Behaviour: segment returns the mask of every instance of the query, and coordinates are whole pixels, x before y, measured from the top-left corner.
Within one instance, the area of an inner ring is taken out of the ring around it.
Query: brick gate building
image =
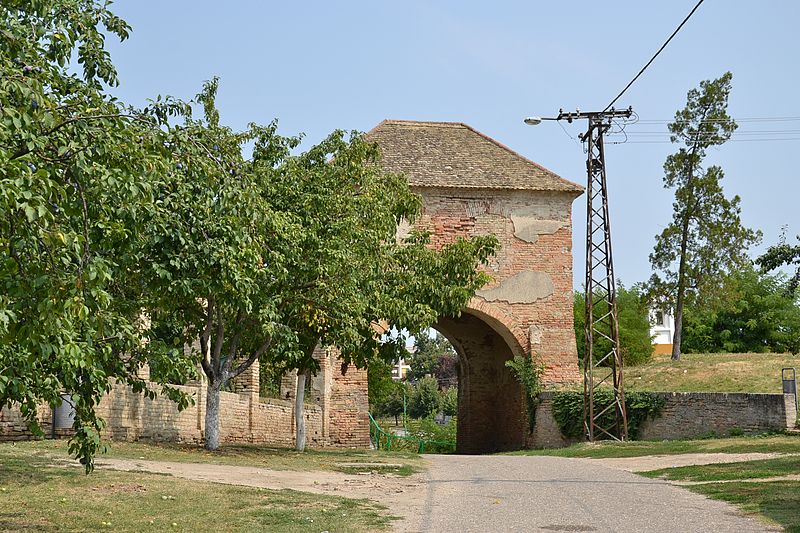
[[[584,188],[566,180],[464,124],[385,120],[367,135],[381,147],[384,169],[405,174],[413,190],[424,198],[423,216],[415,224],[432,232],[433,245],[440,245],[461,236],[495,234],[502,246],[487,268],[494,281],[479,291],[459,318],[442,318],[435,327],[451,342],[459,356],[459,398],[457,444],[459,453],[479,453],[523,448],[528,432],[523,390],[504,362],[517,355],[537,357],[545,366],[544,382],[550,384],[580,381],[573,326],[572,249],[571,205]],[[400,227],[401,235],[410,228]]]

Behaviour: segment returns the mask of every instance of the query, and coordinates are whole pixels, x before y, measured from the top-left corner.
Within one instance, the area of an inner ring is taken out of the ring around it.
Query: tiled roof
[[[379,144],[383,156],[382,163],[386,170],[404,173],[413,187],[433,187],[561,191],[581,194],[583,187],[561,177],[465,124],[452,122],[429,122],[385,120],[367,134],[367,138]]]

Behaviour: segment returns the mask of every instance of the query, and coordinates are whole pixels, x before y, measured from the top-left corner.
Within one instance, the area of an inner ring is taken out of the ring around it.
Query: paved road
[[[737,532],[781,531],[741,515],[732,506],[712,500],[662,481],[647,479],[622,470],[609,468],[587,460],[528,456],[444,456],[431,456],[425,502],[417,521],[406,521],[398,525],[400,530],[430,532],[565,532]]]

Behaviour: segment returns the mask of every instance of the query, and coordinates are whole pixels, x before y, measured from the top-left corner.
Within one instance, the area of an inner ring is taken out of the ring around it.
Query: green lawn
[[[302,453],[292,449],[246,444],[223,444],[217,452],[208,452],[199,445],[174,443],[110,442],[108,454],[98,454],[97,460],[102,461],[103,457],[139,459],[159,461],[192,462],[252,466],[278,470],[323,470],[350,473],[360,471],[353,463],[370,463],[365,469],[401,475],[407,475],[422,469],[422,460],[418,454],[410,452],[389,452],[370,450],[327,449],[319,450],[308,449]],[[67,456],[67,442],[63,440],[42,440],[0,445],[0,451],[5,446],[13,446],[40,456]],[[378,463],[388,464],[379,468]],[[349,466],[340,466],[343,462]]]
[[[789,475],[800,474],[800,456],[787,456],[770,459],[739,462],[688,466],[660,469],[642,473],[646,477],[685,481],[713,481],[750,479],[774,477]]]
[[[760,515],[783,526],[787,532],[800,532],[800,480],[786,480],[763,482],[750,481],[764,478],[791,475],[800,473],[800,456],[790,456],[763,460],[679,467],[662,469],[640,473],[647,477],[682,481],[705,482],[701,484],[689,486],[689,489],[707,496],[734,504],[744,513]]]
[[[520,455],[543,455],[567,457],[605,458],[624,457],[633,457],[651,455],[672,455],[688,453],[745,453],[749,452],[800,453],[800,434],[776,434],[774,435],[750,436],[714,439],[704,439],[665,441],[633,441],[621,442],[603,441],[596,443],[580,443],[566,448],[525,450],[509,453]]]
[[[0,449],[0,531],[80,532],[93,531],[137,532],[158,531],[192,532],[201,531],[236,532],[310,532],[331,531],[362,532],[388,529],[391,519],[383,508],[368,501],[315,495],[287,490],[280,491],[183,480],[168,476],[136,472],[120,472],[100,470],[86,476],[81,468],[66,466],[54,466],[52,460],[43,453],[31,453],[31,447],[2,445]]]
[[[684,354],[679,362],[672,362],[669,355],[654,356],[651,362],[643,365],[624,367],[625,387],[632,390],[690,392],[747,392],[778,393],[782,392],[781,372],[782,367],[796,367],[800,372],[800,356],[788,354],[756,353],[726,353],[722,354]]]
[[[800,481],[778,481],[774,482],[761,482],[709,483],[690,487],[693,491],[698,492],[707,496],[734,504],[747,514],[759,514],[783,526],[786,533],[800,533]]]

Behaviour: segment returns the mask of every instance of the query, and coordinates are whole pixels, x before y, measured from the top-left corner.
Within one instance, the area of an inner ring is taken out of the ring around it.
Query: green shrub
[[[450,388],[443,389],[440,394],[440,408],[444,415],[451,416],[456,416],[458,413],[458,392],[457,387],[448,387]]]
[[[425,448],[425,452],[432,453],[452,452],[455,448],[457,425],[457,421],[456,417],[452,417],[447,424],[438,424],[431,415],[412,424],[410,431],[410,435],[421,440],[426,441]]]
[[[414,383],[410,389],[407,401],[407,411],[410,416],[414,418],[423,418],[437,413],[440,406],[440,396],[438,388],[438,381],[433,377],[426,376]]]
[[[581,438],[584,434],[583,392],[575,391],[562,391],[554,393],[553,402],[553,415],[562,434],[569,438]],[[655,418],[662,412],[665,403],[664,398],[652,392],[626,391],[625,396],[625,402],[628,421],[628,434],[630,439],[637,439],[642,422],[649,418]],[[613,404],[614,398],[612,389],[600,389],[595,391],[594,401],[596,410],[600,411]],[[609,427],[614,423],[615,409],[608,409],[598,423],[603,427]]]

